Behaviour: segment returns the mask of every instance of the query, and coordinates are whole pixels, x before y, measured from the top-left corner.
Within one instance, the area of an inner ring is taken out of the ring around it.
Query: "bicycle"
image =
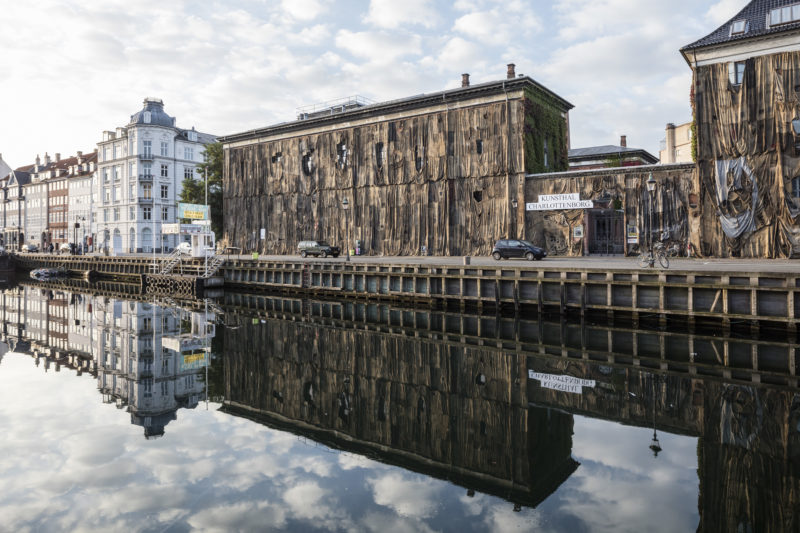
[[[669,268],[669,259],[663,243],[659,242],[654,245],[652,250],[646,252],[642,252],[639,256],[639,264],[641,268],[653,268],[657,260],[661,267],[665,269]]]

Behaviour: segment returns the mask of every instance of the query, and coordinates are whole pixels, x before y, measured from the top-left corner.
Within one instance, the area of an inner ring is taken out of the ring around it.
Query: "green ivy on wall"
[[[566,121],[558,107],[544,96],[529,88],[525,90],[524,105],[525,116],[524,125],[524,132],[525,168],[527,173],[540,173],[564,171],[568,170],[568,155]],[[548,156],[547,167],[544,159],[545,139],[547,140]]]

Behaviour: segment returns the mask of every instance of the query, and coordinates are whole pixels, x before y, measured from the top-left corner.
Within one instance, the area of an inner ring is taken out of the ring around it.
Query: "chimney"
[[[55,162],[59,162],[61,158],[61,154],[59,153],[55,153]]]
[[[627,147],[627,142],[626,135],[621,135],[620,140],[620,146],[623,147]]]
[[[661,163],[676,163],[676,134],[675,125],[671,123],[666,124],[665,153]]]
[[[83,163],[83,155],[82,151],[77,151],[77,162],[79,165]]]
[[[511,64],[507,64],[507,79],[513,79],[516,77],[515,70],[515,64],[513,63],[509,63]]]
[[[461,87],[469,87],[470,83],[469,78],[469,74],[465,72],[462,76]]]
[[[49,154],[46,151],[44,158],[44,160],[45,166],[49,165],[51,161]]]
[[[34,172],[38,172],[40,164],[40,158],[38,154],[37,155],[35,160],[34,171]]]

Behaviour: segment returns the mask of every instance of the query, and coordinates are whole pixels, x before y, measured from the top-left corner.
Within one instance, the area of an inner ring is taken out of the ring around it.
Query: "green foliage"
[[[618,155],[614,155],[607,158],[605,162],[605,166],[609,168],[615,168],[622,167],[627,159],[619,153]]]
[[[210,208],[211,228],[219,240],[222,236],[223,225],[222,180],[224,154],[221,143],[217,142],[206,145],[205,150],[205,162],[197,166],[196,178],[184,178],[180,198],[181,202],[199,204],[205,204],[205,183],[204,179],[207,174],[208,181],[208,201]]]
[[[697,144],[697,131],[696,108],[695,88],[696,80],[693,75],[692,85],[690,91],[690,104],[692,111],[692,121],[690,129],[691,133],[691,151],[692,161],[696,163],[698,155],[697,152],[698,147]]]
[[[524,102],[525,110],[524,133],[525,167],[527,173],[536,173],[564,171],[568,169],[568,156],[566,120],[562,115],[560,109],[543,95],[537,93],[531,89],[526,89]],[[548,166],[544,164],[544,152],[545,138],[547,141],[548,153]]]

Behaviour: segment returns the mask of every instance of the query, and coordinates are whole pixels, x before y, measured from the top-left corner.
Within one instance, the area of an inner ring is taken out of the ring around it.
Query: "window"
[[[114,196],[113,197],[114,202],[118,202],[122,200],[121,187],[119,186],[115,186],[113,192]]]
[[[195,131],[188,131],[187,134],[187,138],[191,141],[197,142],[197,132]]]
[[[111,199],[111,190],[109,187],[105,187],[107,188],[104,188],[104,203],[110,203]]]
[[[130,206],[129,209],[129,220],[133,221],[135,220],[135,216],[136,210],[134,206]]]
[[[149,111],[145,111],[143,114],[143,119],[144,123],[150,123],[151,121],[151,112]]]
[[[454,131],[448,131],[447,134],[447,148],[446,146],[448,156],[453,156],[454,154]]]
[[[110,181],[109,178],[109,170],[108,168],[104,168],[103,171],[103,181],[104,183],[108,183]]]
[[[135,165],[132,163],[130,163],[129,166],[129,177],[131,177],[131,178],[135,176]]]
[[[144,163],[143,166],[143,175],[147,178],[151,178],[152,176],[152,164],[150,163]]]
[[[146,141],[143,141],[143,153],[144,157],[148,157],[148,158],[152,157],[152,141],[148,140],[144,140]]]
[[[543,164],[545,168],[549,168],[549,151],[548,140],[544,138],[543,143]]]
[[[161,198],[164,199],[168,199],[168,185],[161,185]]]
[[[136,185],[132,183],[130,184],[129,199],[134,200],[136,196]]]
[[[122,171],[122,167],[118,165],[113,168],[114,176],[114,181],[119,181],[121,178]]]
[[[184,167],[184,179],[193,179],[194,177],[194,171],[193,167]]]
[[[142,185],[143,193],[143,198],[146,199],[152,199],[152,185],[148,183],[146,183]]]
[[[103,210],[103,221],[106,222],[108,221],[108,210],[107,208]]]
[[[161,147],[160,155],[165,157],[168,156],[168,143],[164,141],[162,141],[160,145]]]
[[[476,151],[479,155],[483,153],[483,142],[481,139],[477,139],[479,140],[476,140]]]
[[[347,148],[346,143],[342,142],[337,145],[337,164],[340,169],[345,169],[347,165]]]
[[[168,176],[168,165],[164,164],[162,164],[161,166],[160,164],[161,176],[163,178],[167,178]]]
[[[773,9],[770,11],[769,20],[769,26],[773,26],[783,24],[800,21],[800,4],[793,4],[795,5],[786,6]]]
[[[189,160],[193,160],[194,158],[194,149],[191,147],[185,147],[184,150],[184,159]]]
[[[384,148],[384,143],[378,142],[375,147],[376,157],[376,163],[378,168],[382,168],[384,161],[385,157]]]
[[[113,159],[117,159],[118,155],[118,149],[116,145],[114,145],[112,149],[112,157]]]
[[[745,33],[746,29],[746,20],[739,20],[732,23],[731,26],[730,34],[733,35]]]
[[[110,149],[107,145],[105,148],[104,146],[103,157],[104,155],[103,159],[104,161],[108,161],[110,158]]]
[[[119,221],[120,219],[120,210],[118,207],[114,207],[116,208],[113,208],[113,220],[115,221]]]
[[[728,64],[729,68],[729,79],[730,83],[734,86],[738,86],[742,84],[744,76],[745,68],[745,62],[732,62]]]
[[[796,198],[800,198],[800,176],[796,177],[792,180],[792,197]]]
[[[143,207],[143,220],[151,220],[151,207]]]
[[[167,221],[169,218],[169,207],[162,207],[162,218],[161,216],[162,221]]]

